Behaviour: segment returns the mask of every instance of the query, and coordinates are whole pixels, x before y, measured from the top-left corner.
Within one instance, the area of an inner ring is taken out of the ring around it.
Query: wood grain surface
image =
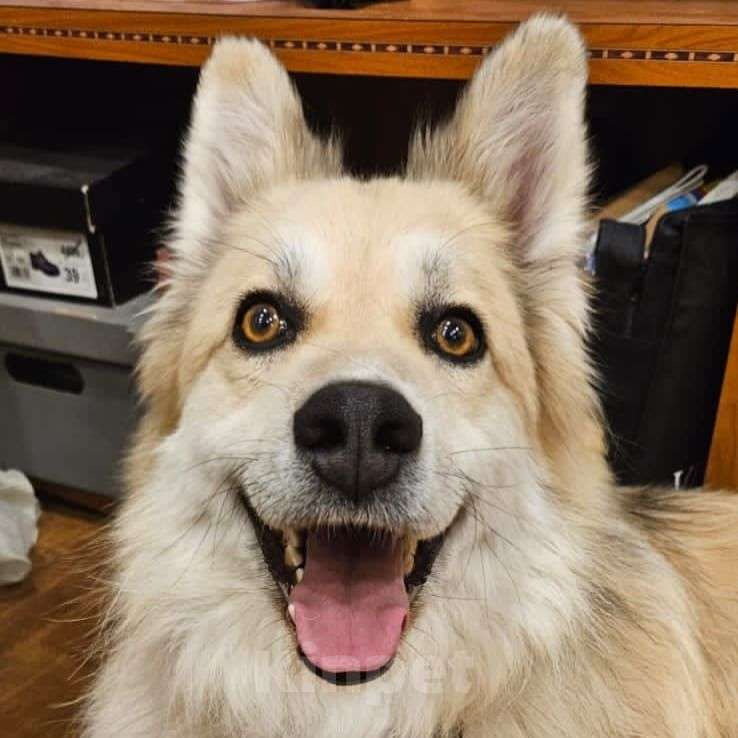
[[[738,490],[738,316],[737,316],[729,355],[715,428],[707,474],[707,483],[714,488],[729,488]]]
[[[259,2],[144,0],[0,0],[0,52],[180,65],[199,65],[208,56],[210,46],[223,34],[253,35],[269,43],[291,71],[457,79],[467,78],[491,48],[518,22],[550,4],[525,0],[478,0],[462,3],[451,0],[402,0],[372,4],[350,11],[320,11],[294,0]],[[564,0],[556,5],[581,26],[591,53],[591,83],[598,84],[674,86],[738,87],[738,4],[732,0],[619,0]]]
[[[586,0],[560,0],[555,3],[544,0],[395,0],[367,4],[352,10],[329,9],[319,10],[300,0],[263,0],[256,2],[237,0],[3,0],[2,5],[21,7],[61,9],[90,9],[108,11],[162,12],[170,13],[285,17],[316,17],[349,19],[429,20],[479,22],[518,22],[535,12],[548,11],[562,12],[578,23],[631,23],[729,25],[738,23],[738,4],[733,0]]]
[[[62,738],[77,736],[73,720],[78,708],[75,702],[81,694],[94,663],[83,659],[90,644],[93,621],[88,592],[92,582],[88,574],[90,564],[89,542],[99,535],[106,521],[105,517],[55,503],[45,505],[40,521],[38,542],[32,554],[33,568],[29,577],[20,584],[0,587],[0,735],[4,738]]]

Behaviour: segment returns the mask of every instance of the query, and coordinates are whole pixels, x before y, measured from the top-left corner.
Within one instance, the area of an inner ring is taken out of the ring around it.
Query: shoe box
[[[0,143],[0,291],[51,296],[65,300],[112,306],[121,304],[151,287],[150,265],[158,242],[157,234],[171,198],[172,167],[171,158],[140,150],[40,145]]]
[[[152,298],[142,294],[121,306],[111,307],[74,303],[64,300],[0,292],[0,467],[20,469],[39,485],[45,482],[113,497],[120,494],[120,465],[136,422],[138,403],[133,380],[133,367],[136,357],[132,339]]]

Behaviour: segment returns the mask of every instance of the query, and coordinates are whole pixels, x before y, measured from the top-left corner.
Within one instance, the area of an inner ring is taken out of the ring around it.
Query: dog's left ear
[[[175,247],[180,254],[187,255],[202,249],[202,244],[212,238],[224,218],[237,207],[245,205],[263,188],[292,179],[337,175],[341,170],[341,152],[334,142],[323,142],[309,130],[304,117],[301,102],[284,68],[265,45],[255,40],[230,38],[219,41],[202,70],[195,100],[189,134],[185,145],[183,178]]]
[[[516,254],[524,263],[565,256],[575,249],[588,185],[588,172],[583,114],[587,74],[586,51],[579,33],[564,18],[542,15],[523,24],[485,59],[466,89],[451,120],[435,133],[419,132],[412,143],[408,161],[408,175],[416,178],[458,179],[477,192],[489,206],[493,214],[502,218],[513,228]]]
[[[537,369],[540,432],[561,489],[585,489],[598,474],[608,475],[603,460],[604,439],[584,338],[588,321],[587,297],[576,261],[582,247],[589,169],[587,160],[584,106],[587,73],[586,50],[578,31],[563,18],[542,14],[525,23],[487,57],[467,87],[450,122],[433,133],[418,133],[412,143],[408,161],[408,176],[420,179],[452,179],[462,182],[484,201],[492,217],[505,221],[511,229],[509,251],[519,270],[520,299],[524,302],[528,345]],[[590,482],[579,483],[579,476],[589,474]]]

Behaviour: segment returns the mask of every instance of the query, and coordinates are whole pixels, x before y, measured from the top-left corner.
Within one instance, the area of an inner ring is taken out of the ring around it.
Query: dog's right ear
[[[229,38],[219,41],[202,70],[194,106],[191,125],[185,148],[183,181],[175,247],[181,256],[193,256],[217,234],[219,224],[234,208],[244,205],[262,187],[290,179],[339,174],[341,169],[341,152],[333,142],[324,143],[307,128],[299,98],[284,68],[263,44],[255,40]]]

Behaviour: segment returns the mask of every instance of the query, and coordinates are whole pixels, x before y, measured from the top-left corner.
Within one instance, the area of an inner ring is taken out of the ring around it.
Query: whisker
[[[528,446],[519,446],[502,446],[486,447],[466,449],[450,452],[447,455],[452,457],[458,455],[472,453],[507,451],[532,451],[532,447]]]

